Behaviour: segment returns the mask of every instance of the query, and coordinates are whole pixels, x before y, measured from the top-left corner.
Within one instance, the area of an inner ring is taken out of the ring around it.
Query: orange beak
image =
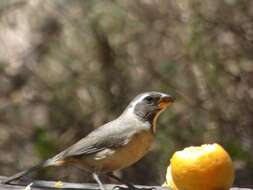
[[[159,106],[162,110],[163,109],[167,107],[172,104],[175,100],[175,97],[173,97],[169,95],[165,95],[162,97],[161,98],[159,102]]]

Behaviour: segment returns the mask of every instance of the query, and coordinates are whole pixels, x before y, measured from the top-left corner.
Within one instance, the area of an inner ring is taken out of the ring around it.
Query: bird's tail
[[[15,180],[19,179],[27,174],[40,169],[43,168],[53,166],[60,166],[64,164],[65,163],[63,159],[65,154],[65,152],[64,151],[54,156],[54,157],[42,162],[39,164],[26,170],[20,172],[1,181],[0,183],[5,184],[7,184]]]
[[[27,175],[27,174],[40,169],[44,167],[47,167],[51,165],[48,165],[48,161],[45,161],[41,163],[26,170],[20,172],[1,181],[2,184],[8,184],[13,181],[19,179],[24,176]]]

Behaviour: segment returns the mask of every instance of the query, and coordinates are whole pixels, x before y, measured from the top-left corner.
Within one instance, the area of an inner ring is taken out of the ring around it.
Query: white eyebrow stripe
[[[149,93],[145,93],[141,95],[138,97],[139,98],[132,102],[131,103],[127,110],[128,113],[134,113],[134,109],[136,105],[144,99],[148,94]]]
[[[139,95],[141,96],[137,98],[139,99],[136,99],[133,103],[132,101],[131,106],[135,107],[135,106],[145,98],[148,96],[148,93],[144,93],[146,94]]]

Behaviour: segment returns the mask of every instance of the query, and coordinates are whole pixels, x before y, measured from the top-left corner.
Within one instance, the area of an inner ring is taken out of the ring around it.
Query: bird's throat
[[[156,132],[157,120],[158,117],[160,113],[160,111],[156,111],[158,112],[148,112],[144,114],[140,112],[141,113],[136,113],[136,115],[140,117],[140,119],[146,122],[149,122],[151,125],[151,129],[152,133],[155,133]]]

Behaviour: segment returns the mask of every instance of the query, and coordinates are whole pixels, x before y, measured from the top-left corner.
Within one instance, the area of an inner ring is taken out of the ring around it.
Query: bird
[[[174,102],[175,98],[173,96],[160,92],[153,91],[149,92],[145,92],[138,95],[131,101],[119,117],[99,127],[92,131],[86,136],[71,146],[59,153],[35,166],[9,177],[2,181],[2,184],[8,184],[13,181],[17,180],[31,172],[44,168],[68,165],[74,165],[91,173],[96,182],[99,184],[100,189],[104,189],[103,185],[99,179],[98,174],[109,173],[125,168],[133,164],[142,158],[150,149],[154,141],[157,127],[157,120],[159,115]],[[110,175],[114,178],[118,179],[116,176]]]

